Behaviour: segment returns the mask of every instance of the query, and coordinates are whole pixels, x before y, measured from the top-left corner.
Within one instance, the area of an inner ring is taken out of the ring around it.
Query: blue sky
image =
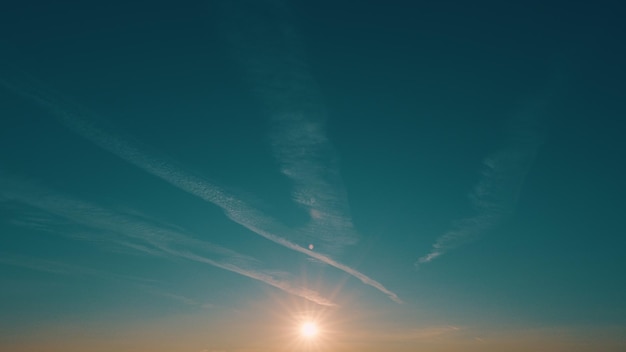
[[[221,1],[169,3],[75,2],[49,3],[33,1],[9,5],[0,17],[0,349],[14,351],[321,351],[621,351],[626,349],[624,228],[624,88],[623,9],[616,3],[591,5],[551,2],[408,3],[301,1]],[[298,335],[298,326],[305,320],[316,320],[321,333],[313,340]]]

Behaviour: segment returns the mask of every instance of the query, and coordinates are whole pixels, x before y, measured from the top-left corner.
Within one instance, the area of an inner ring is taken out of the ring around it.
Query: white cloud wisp
[[[436,240],[429,253],[421,257],[415,262],[415,266],[430,262],[456,247],[495,227],[513,212],[526,176],[529,171],[543,141],[545,137],[544,124],[539,118],[543,109],[543,101],[534,101],[526,109],[509,120],[508,137],[508,145],[485,159],[479,181],[472,191],[469,196],[472,205],[477,215],[457,221],[453,227]]]

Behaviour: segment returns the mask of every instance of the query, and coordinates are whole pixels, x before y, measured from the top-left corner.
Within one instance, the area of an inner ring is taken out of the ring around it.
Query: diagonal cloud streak
[[[123,245],[128,242],[117,240],[117,236],[144,243],[140,244],[131,243],[128,247],[149,254],[176,257],[207,264],[263,282],[286,292],[303,298],[323,306],[336,306],[333,302],[323,297],[316,292],[307,288],[298,286],[267,273],[254,269],[255,259],[216,245],[195,239],[186,234],[157,226],[138,220],[130,216],[109,211],[90,204],[58,195],[50,191],[36,187],[5,177],[1,177],[3,188],[0,188],[0,200],[16,201],[73,221],[84,226],[106,231],[110,235],[108,241]],[[215,260],[197,254],[185,249],[175,248],[181,246],[188,248],[201,249],[221,257],[221,260]],[[286,277],[286,272],[280,275]]]
[[[95,126],[93,117],[90,121],[86,116],[92,116],[87,112],[80,113],[78,108],[71,109],[65,106],[69,104],[33,84],[27,84],[25,80],[17,81],[9,81],[5,79],[0,79],[0,84],[22,96],[32,100],[50,112],[72,131],[110,153],[188,193],[220,207],[231,220],[259,235],[277,244],[304,254],[319,261],[343,271],[355,277],[365,284],[376,288],[398,304],[402,302],[396,294],[386,288],[379,282],[346,265],[342,264],[323,254],[309,250],[290,241],[276,233],[286,236],[290,231],[283,225],[249,206],[243,201],[228,194],[218,186],[193,175],[188,174],[174,167],[167,161],[153,156],[145,152],[134,144],[110,134]]]
[[[483,162],[481,178],[468,197],[477,215],[457,221],[453,228],[437,239],[429,253],[421,257],[415,262],[415,266],[430,262],[454,248],[491,229],[496,226],[512,214],[526,176],[545,138],[545,125],[540,119],[545,99],[533,101],[526,109],[509,120],[508,133],[508,145],[502,149],[487,157]]]

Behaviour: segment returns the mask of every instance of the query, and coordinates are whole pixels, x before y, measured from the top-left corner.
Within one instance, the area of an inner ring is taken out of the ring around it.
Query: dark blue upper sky
[[[545,1],[414,2],[258,1],[139,2],[17,2],[0,10],[0,349],[14,351],[272,351],[297,349],[327,351],[528,351],[620,351],[625,348],[626,308],[624,200],[626,196],[625,132],[624,7],[618,1],[593,3]],[[321,330],[317,341],[304,341],[293,332],[304,319],[316,320]]]

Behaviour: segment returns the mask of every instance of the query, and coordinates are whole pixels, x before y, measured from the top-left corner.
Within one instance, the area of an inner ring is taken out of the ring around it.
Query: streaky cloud
[[[7,200],[16,201],[68,219],[85,226],[107,232],[109,241],[147,254],[168,257],[176,257],[207,264],[260,281],[284,291],[324,306],[334,306],[336,305],[313,290],[293,284],[283,279],[289,275],[281,273],[280,277],[254,268],[259,263],[256,259],[210,243],[196,239],[187,234],[170,229],[164,228],[142,221],[131,216],[110,211],[85,202],[63,196],[49,190],[22,182],[5,176],[0,173],[0,178],[4,187],[0,189],[0,200]],[[193,252],[187,248],[206,251],[221,259],[211,259]]]
[[[517,201],[526,176],[545,138],[545,124],[541,119],[546,101],[545,97],[532,101],[521,111],[509,119],[507,129],[508,141],[506,146],[490,155],[484,159],[479,181],[470,193],[468,198],[477,214],[457,221],[452,228],[436,240],[429,253],[421,257],[415,262],[415,266],[430,262],[462,244],[472,240],[477,236],[495,227],[513,213]]]
[[[248,224],[241,224],[244,226],[254,232],[274,242],[282,245],[293,250],[304,254],[319,261],[332,266],[345,272],[355,277],[365,284],[373,287],[384,293],[392,300],[397,303],[403,303],[401,299],[394,293],[375,280],[358,271],[323,254],[304,248],[285,239]]]
[[[277,244],[304,254],[352,275],[364,283],[377,289],[396,302],[401,303],[397,295],[386,288],[379,282],[354,269],[318,252],[314,252],[282,237],[276,233],[286,236],[290,231],[283,225],[249,206],[243,201],[227,193],[218,186],[174,167],[171,162],[151,155],[141,149],[135,144],[108,133],[95,125],[94,118],[90,120],[86,116],[93,116],[88,112],[78,112],[85,109],[65,107],[74,105],[32,84],[28,84],[25,80],[12,82],[5,79],[0,79],[0,83],[9,89],[37,103],[47,109],[72,131],[103,149],[119,157],[129,163],[151,174],[188,193],[220,207],[231,220],[259,235]],[[154,247],[153,242],[148,243]]]

